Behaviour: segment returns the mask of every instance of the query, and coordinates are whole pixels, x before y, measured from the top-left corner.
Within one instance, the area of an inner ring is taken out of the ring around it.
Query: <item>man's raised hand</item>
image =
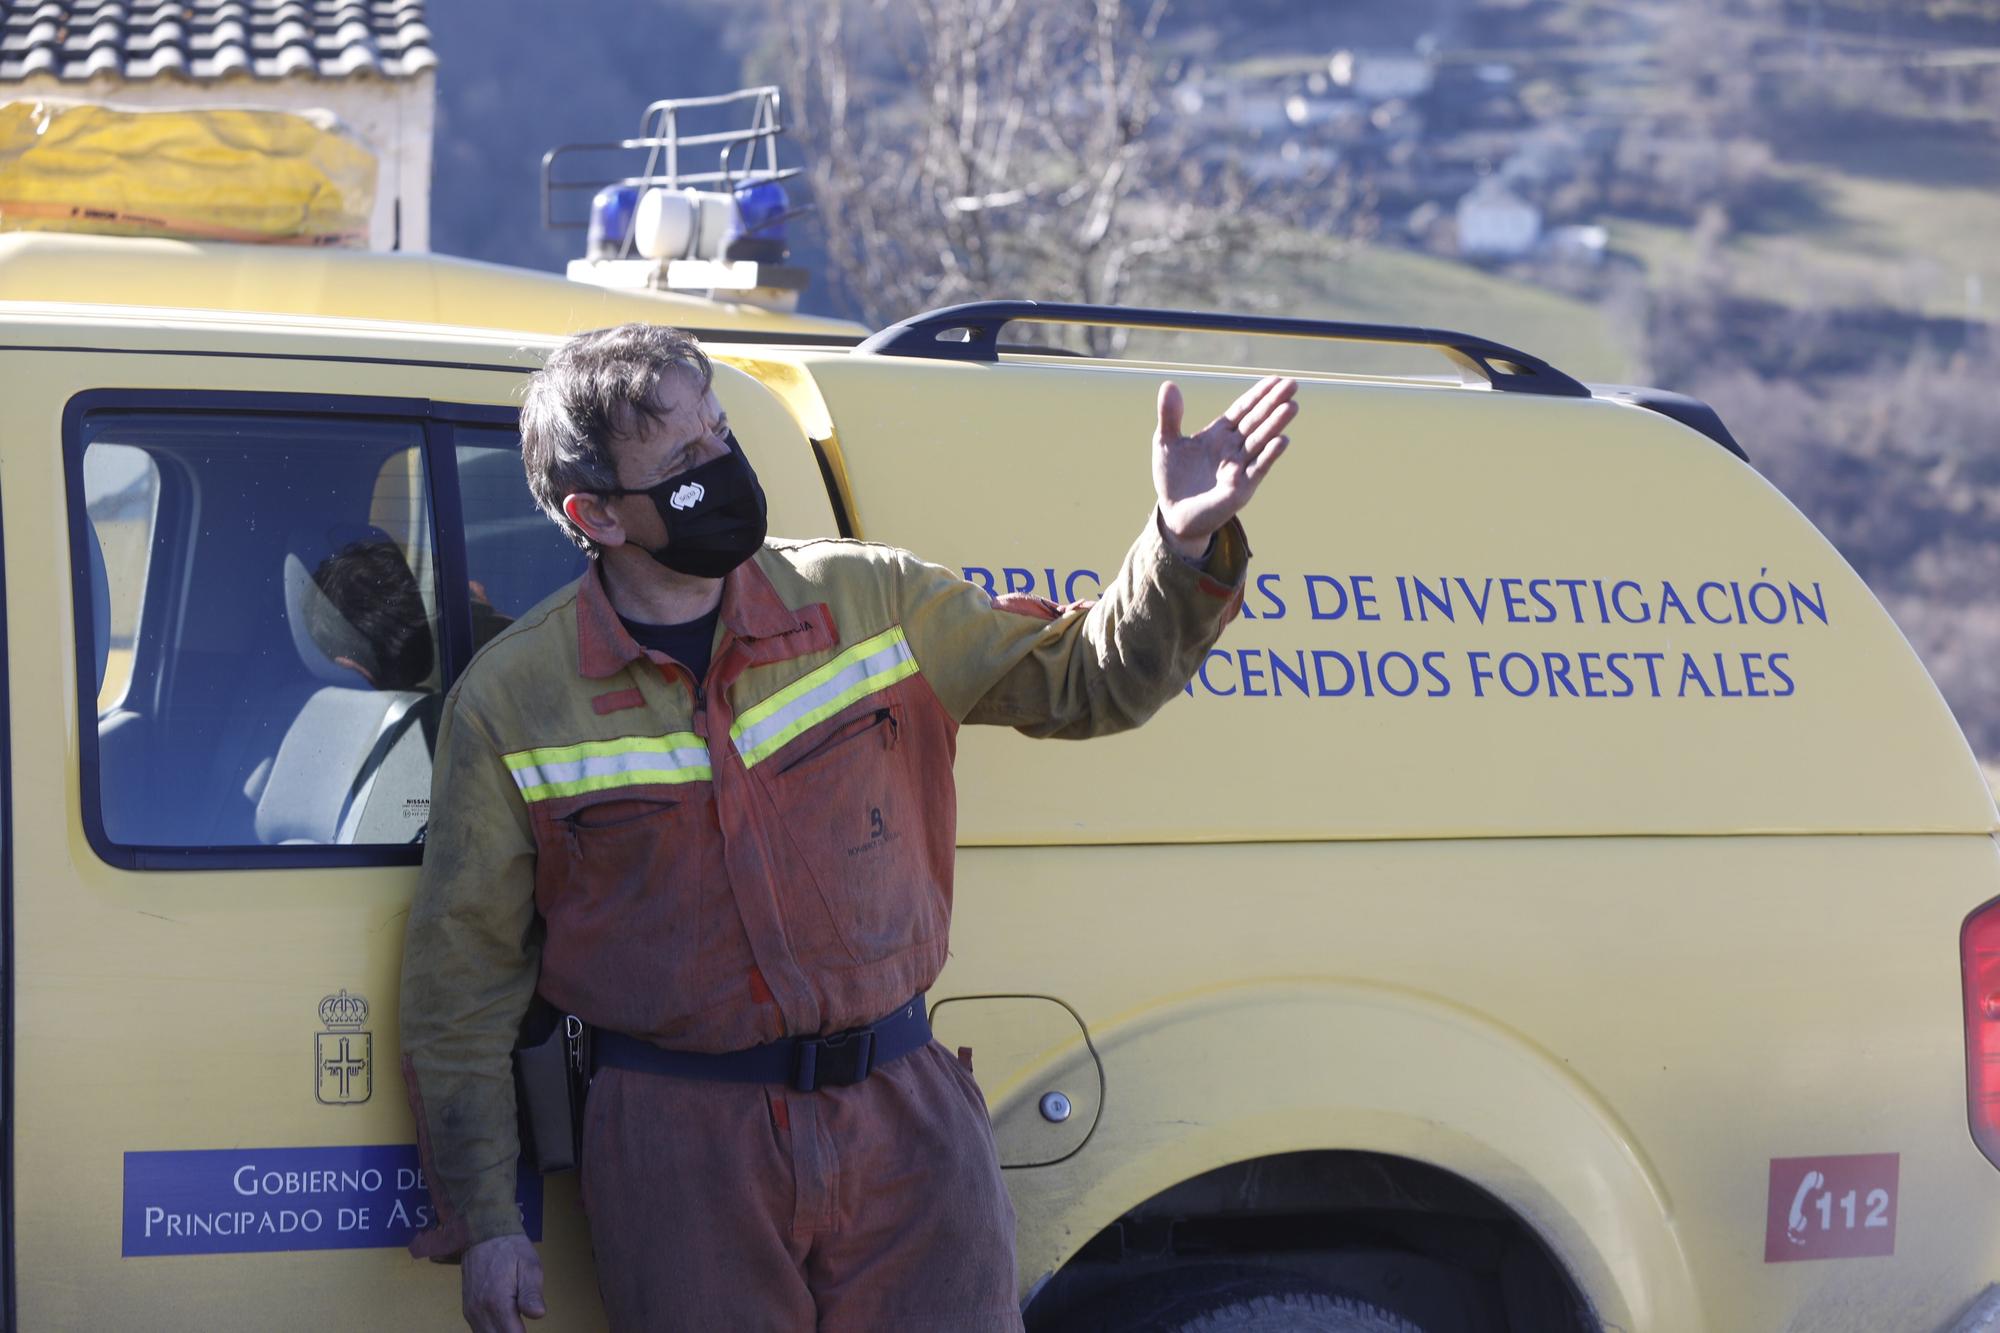
[[[1298,414],[1295,380],[1270,375],[1242,394],[1225,412],[1192,437],[1183,435],[1183,398],[1177,385],[1170,381],[1161,386],[1158,402],[1158,423],[1152,451],[1152,470],[1162,519],[1169,541],[1186,556],[1200,557],[1215,532],[1244,507],[1289,443],[1286,428]]]

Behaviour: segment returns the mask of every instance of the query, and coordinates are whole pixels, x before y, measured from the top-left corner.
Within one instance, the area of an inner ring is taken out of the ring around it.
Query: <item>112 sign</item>
[[[1894,1251],[1895,1207],[1899,1154],[1868,1154],[1832,1157],[1771,1159],[1767,1211],[1766,1262],[1891,1255]]]

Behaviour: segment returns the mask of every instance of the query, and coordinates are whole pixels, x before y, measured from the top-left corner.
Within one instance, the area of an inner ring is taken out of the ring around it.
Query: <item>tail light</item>
[[[2000,898],[1974,911],[1965,921],[1961,935],[1961,952],[1969,1123],[1973,1140],[1990,1162],[2000,1167]]]

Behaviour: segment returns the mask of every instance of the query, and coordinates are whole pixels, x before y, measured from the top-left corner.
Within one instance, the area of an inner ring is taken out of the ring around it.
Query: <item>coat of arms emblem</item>
[[[369,1005],[365,998],[342,990],[323,999],[317,1009],[325,1031],[315,1034],[315,1097],[321,1104],[333,1105],[366,1103],[372,1094],[372,1033],[361,1030],[368,1019]]]

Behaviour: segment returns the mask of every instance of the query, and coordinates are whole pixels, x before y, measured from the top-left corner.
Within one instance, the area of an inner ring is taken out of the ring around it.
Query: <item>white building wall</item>
[[[1471,192],[1459,202],[1456,213],[1459,250],[1461,254],[1508,257],[1528,254],[1537,243],[1541,230],[1541,211],[1506,190],[1483,187]]]
[[[1428,61],[1415,57],[1364,55],[1357,60],[1355,68],[1354,91],[1361,96],[1372,100],[1418,96],[1428,91],[1433,83],[1433,73]]]
[[[1236,127],[1247,131],[1266,132],[1285,129],[1290,123],[1287,112],[1287,98],[1275,92],[1238,90],[1231,97],[1229,103],[1230,116]]]
[[[1422,56],[1383,52],[1377,53],[1344,50],[1335,53],[1328,64],[1328,73],[1335,85],[1369,101],[1416,97],[1430,91],[1435,77],[1430,61]]]

